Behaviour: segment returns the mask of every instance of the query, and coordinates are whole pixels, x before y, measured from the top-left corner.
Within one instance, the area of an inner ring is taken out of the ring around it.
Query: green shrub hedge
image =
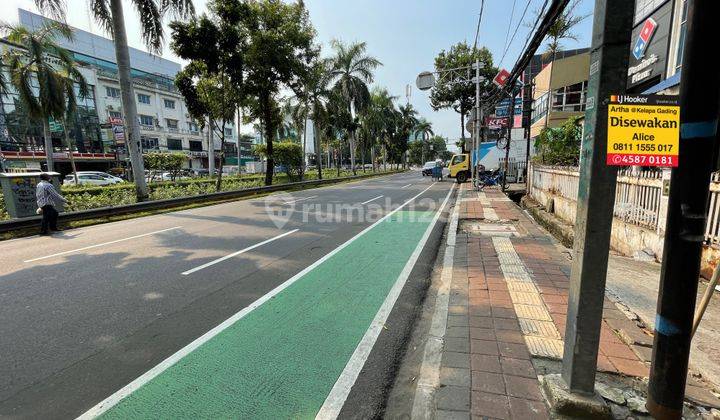
[[[65,186],[61,188],[63,195],[69,200],[69,204],[65,207],[65,211],[77,211],[112,206],[131,204],[136,202],[134,183],[124,183],[111,186]],[[215,192],[216,179],[204,178],[183,180],[156,182],[149,184],[150,200],[157,200],[199,195]],[[264,186],[264,175],[258,174],[256,175],[230,176],[223,176],[221,190],[226,191]],[[0,220],[5,220],[10,218],[6,210],[2,194],[0,191]],[[333,179],[338,177],[337,170],[330,169],[323,172],[323,179]],[[286,174],[279,174],[274,177],[273,184],[281,184],[289,182]],[[304,180],[317,180],[317,171],[310,171],[305,174]],[[350,171],[340,171],[340,177],[346,177],[352,175]]]

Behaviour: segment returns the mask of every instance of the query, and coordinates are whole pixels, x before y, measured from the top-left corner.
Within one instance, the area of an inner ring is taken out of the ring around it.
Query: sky
[[[329,43],[333,38],[347,42],[366,41],[368,53],[384,63],[375,73],[374,85],[385,87],[404,104],[406,100],[406,84],[413,86],[410,101],[421,116],[432,123],[435,134],[450,138],[451,142],[460,137],[459,115],[451,110],[432,111],[429,101],[429,91],[420,91],[414,86],[417,73],[433,70],[434,57],[441,51],[460,41],[474,42],[481,0],[306,0],[312,22],[316,30],[325,55],[331,53]],[[545,0],[486,0],[479,35],[478,45],[487,47],[493,54],[495,65],[511,70],[521,51],[537,12]],[[106,36],[88,14],[87,0],[67,0],[67,22],[74,27]],[[139,49],[145,49],[141,40],[138,18],[129,1],[123,0],[129,45]],[[568,49],[590,46],[592,15],[578,26],[575,32],[577,40],[563,40],[562,47]],[[18,21],[17,7],[36,12],[33,0],[2,0],[5,4],[9,2],[11,16],[3,18],[11,23]],[[590,0],[581,0],[574,11],[581,15],[591,15],[594,2]],[[198,13],[205,11],[206,0],[193,0]],[[170,52],[167,44],[162,55],[168,59],[183,62]],[[517,29],[513,43],[508,43]],[[525,18],[520,19],[526,8]]]

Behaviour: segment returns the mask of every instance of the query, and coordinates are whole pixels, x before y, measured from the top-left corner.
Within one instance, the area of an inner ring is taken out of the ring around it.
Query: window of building
[[[228,137],[232,137],[233,132],[232,128],[225,128],[224,131],[225,136]]]
[[[167,141],[167,146],[169,150],[183,150],[182,144],[182,140],[178,139],[168,138]]]
[[[148,106],[151,102],[151,99],[149,95],[138,93],[140,94],[137,94],[138,101],[139,103],[148,104]]]
[[[115,98],[119,98],[121,94],[120,89],[113,87],[107,86],[105,87],[106,91],[106,96],[108,97]]]
[[[175,101],[173,100],[168,99],[164,99],[164,107],[170,109],[175,109]]]
[[[578,83],[558,89],[553,92],[552,111],[577,112],[584,111],[587,92],[587,81]]]
[[[202,141],[191,141],[193,140],[189,141],[189,147],[190,151],[203,151]]]
[[[168,129],[177,130],[178,128],[178,120],[172,119],[166,119],[166,125]]]
[[[548,99],[547,92],[534,101],[532,107],[532,113],[531,124],[536,122],[545,116],[547,109],[547,103]]]
[[[122,118],[122,113],[118,111],[110,111],[109,109],[108,113],[108,117],[115,118]]]
[[[687,29],[688,0],[682,0],[682,8],[680,24],[680,31],[678,45],[676,64],[676,72],[679,72],[682,66],[683,54],[685,40]]]
[[[143,136],[141,136],[141,146],[143,151],[158,150],[159,150],[159,142],[158,138],[150,138]]]
[[[140,125],[149,126],[153,126],[154,124],[154,119],[152,116],[140,114],[138,116],[139,123]]]
[[[199,130],[198,124],[194,122],[187,122],[188,128],[189,131],[194,132],[198,132]]]

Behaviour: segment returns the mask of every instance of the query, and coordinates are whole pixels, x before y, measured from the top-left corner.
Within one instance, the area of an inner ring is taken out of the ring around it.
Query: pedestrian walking
[[[40,176],[40,181],[36,188],[36,198],[38,207],[38,211],[42,214],[41,230],[40,235],[48,235],[52,231],[58,231],[57,225],[58,213],[56,207],[60,202],[67,203],[67,200],[61,195],[57,191],[50,181],[50,176],[43,172]]]

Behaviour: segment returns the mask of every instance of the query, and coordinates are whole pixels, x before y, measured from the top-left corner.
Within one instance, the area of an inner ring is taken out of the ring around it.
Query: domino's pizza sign
[[[663,80],[666,72],[668,48],[669,43],[672,13],[672,1],[667,1],[659,6],[651,13],[637,22],[632,31],[632,41],[629,53],[629,61],[627,85],[628,91],[633,92],[633,87],[638,87],[637,91],[641,91]]]
[[[645,21],[641,29],[634,46],[633,51],[633,55],[637,60],[641,60],[645,55],[645,51],[653,36],[658,25],[656,21],[650,17],[645,20]]]

